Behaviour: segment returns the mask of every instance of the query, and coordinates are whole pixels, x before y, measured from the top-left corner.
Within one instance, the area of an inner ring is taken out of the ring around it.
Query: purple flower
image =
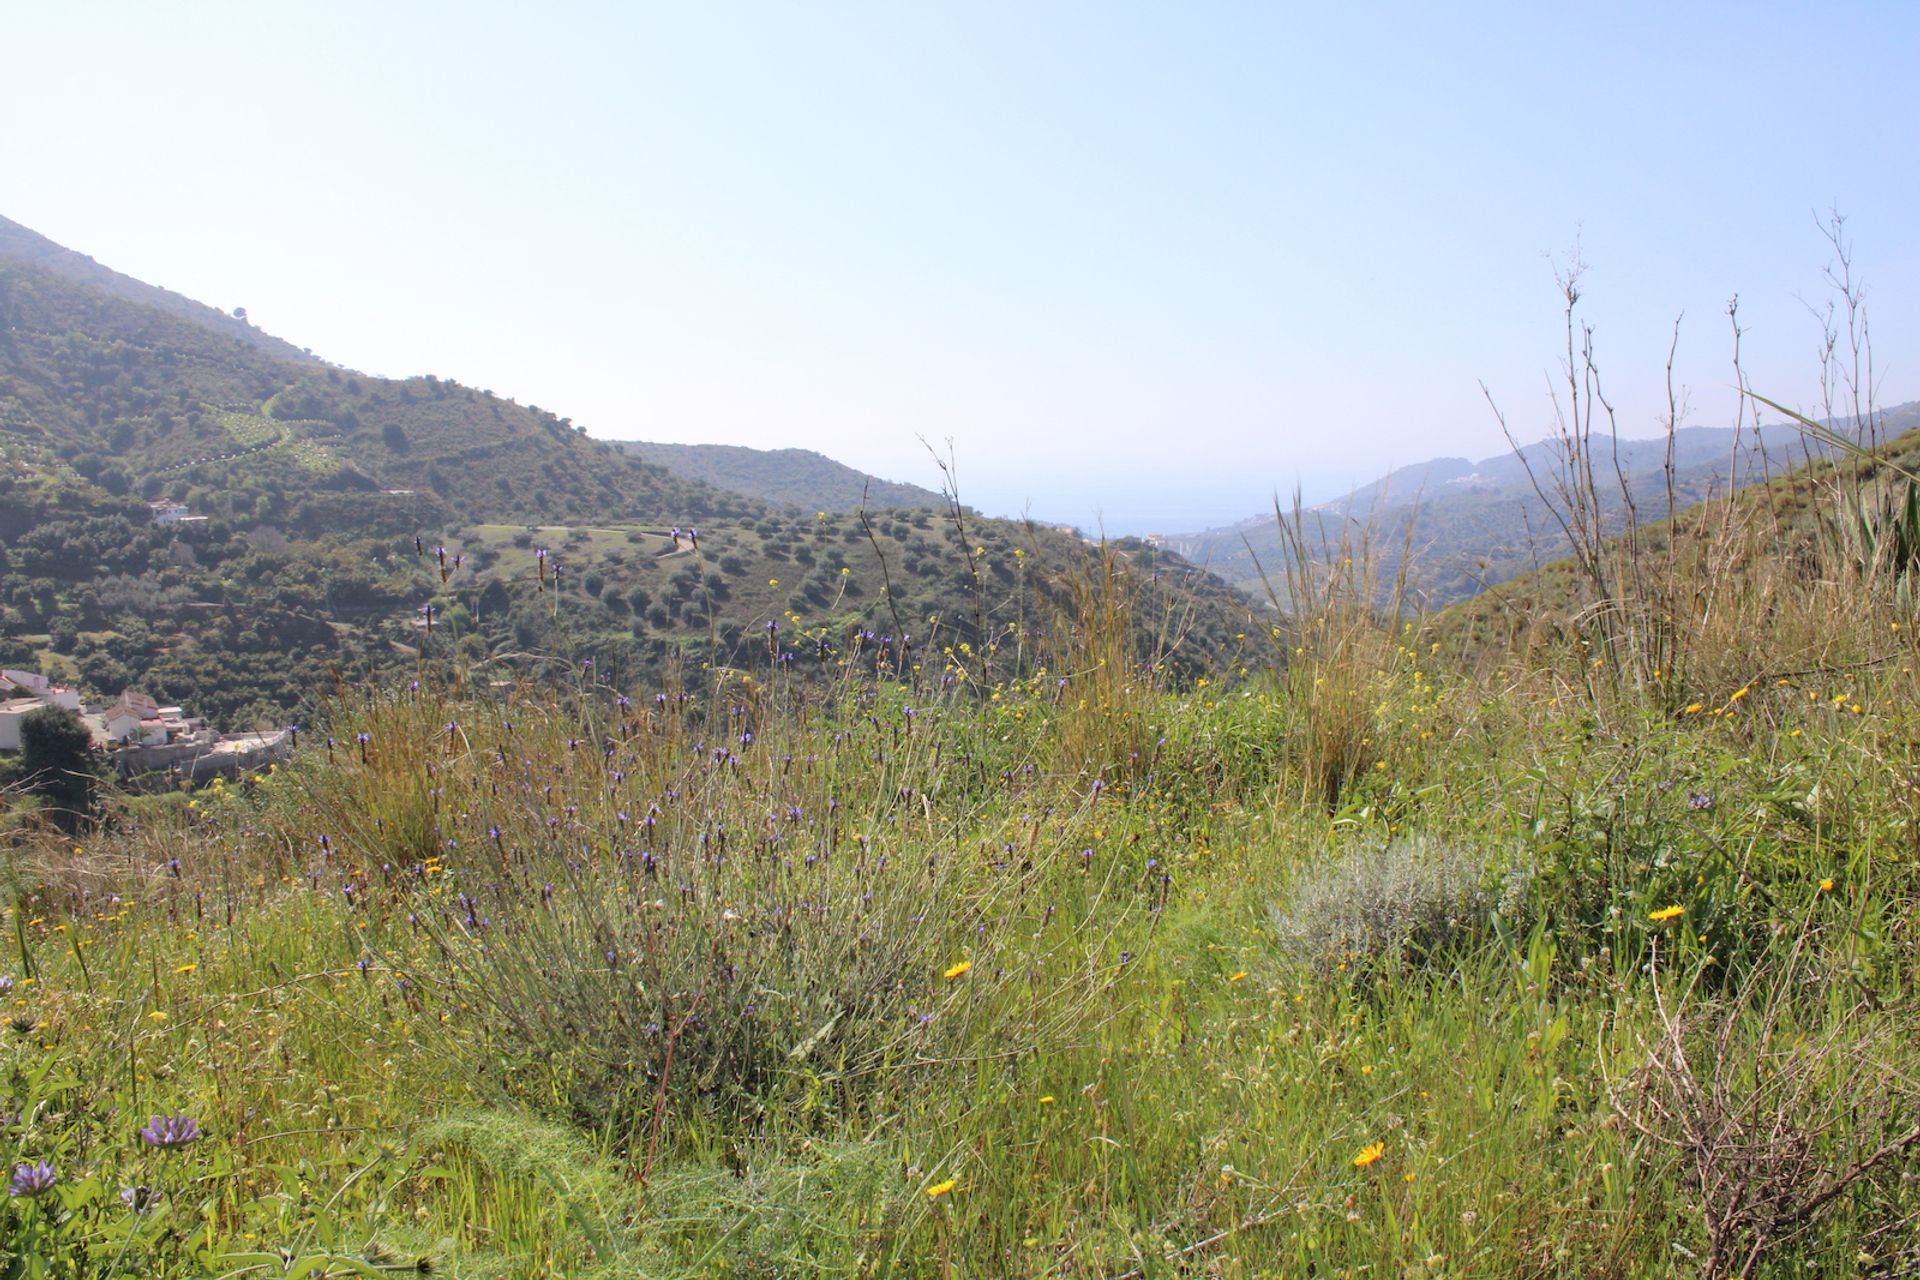
[[[1706,810],[1712,806],[1713,800],[1710,794],[1696,792],[1689,795],[1688,804],[1689,809],[1695,811]]]
[[[13,1198],[30,1198],[37,1197],[53,1187],[58,1182],[58,1176],[49,1161],[42,1160],[36,1163],[21,1163],[16,1166],[9,1180],[8,1193]]]
[[[123,1188],[119,1193],[119,1197],[128,1210],[136,1214],[148,1211],[156,1206],[160,1198],[159,1193],[153,1188],[145,1184],[138,1184]]]
[[[152,1115],[147,1126],[140,1131],[140,1137],[151,1146],[164,1150],[179,1149],[197,1140],[203,1135],[196,1121],[183,1114],[168,1116]]]

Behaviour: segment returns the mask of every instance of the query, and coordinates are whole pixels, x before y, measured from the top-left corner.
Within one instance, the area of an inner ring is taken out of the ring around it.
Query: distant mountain
[[[1429,607],[1444,606],[1565,556],[1570,547],[1534,480],[1552,497],[1560,447],[1551,440],[1485,459],[1439,458],[1400,468],[1342,498],[1316,504],[1303,512],[1308,543],[1324,551],[1345,537],[1365,541],[1372,551],[1377,579],[1383,588],[1395,582],[1406,549],[1409,592]],[[1681,428],[1672,439],[1672,500],[1675,513],[1728,489],[1764,481],[1829,452],[1791,427],[1768,426],[1758,431],[1702,427]],[[1285,586],[1288,540],[1270,511],[1222,528],[1165,537],[1160,544],[1226,579],[1257,598]],[[1594,467],[1608,517],[1623,524],[1627,518],[1621,480],[1641,522],[1668,516],[1667,439],[1596,441]],[[1891,439],[1920,424],[1920,401],[1887,409],[1875,418],[1880,439]]]
[[[720,444],[677,444],[633,441],[613,443],[629,454],[683,476],[782,506],[807,511],[843,512],[857,510],[864,502],[869,510],[939,508],[946,506],[943,494],[914,485],[883,480],[861,472],[814,451],[795,448],[768,450]]]
[[[1875,440],[1877,461],[1871,464],[1850,456],[1821,458],[1745,487],[1722,501],[1686,507],[1667,520],[1664,510],[1642,527],[1636,541],[1651,570],[1635,602],[1658,610],[1675,602],[1667,593],[1677,586],[1685,598],[1709,586],[1690,575],[1707,570],[1747,591],[1782,571],[1829,580],[1830,572],[1853,573],[1858,557],[1880,555],[1882,569],[1897,581],[1912,544],[1901,531],[1908,476],[1920,473],[1920,405],[1908,404],[1887,412]],[[1595,617],[1595,584],[1576,557],[1568,557],[1516,575],[1496,588],[1444,608],[1431,618],[1432,634],[1451,652],[1509,655],[1527,646],[1527,638],[1561,630],[1577,633]],[[1626,577],[1630,550],[1618,536],[1601,553],[1608,575]],[[1704,630],[1706,615],[1694,616],[1696,602],[1689,597],[1679,611]],[[1866,524],[1878,528],[1876,554],[1860,536]],[[1787,667],[1798,665],[1791,654],[1775,651],[1768,658]],[[1677,583],[1664,579],[1668,565],[1679,566]],[[1695,643],[1693,638],[1665,636],[1663,642]]]
[[[97,263],[94,259],[66,248],[13,221],[0,216],[0,260],[39,267],[77,283],[154,308],[213,332],[239,341],[266,354],[294,363],[322,363],[311,353],[253,327],[243,317],[224,312],[171,291],[136,280]]]

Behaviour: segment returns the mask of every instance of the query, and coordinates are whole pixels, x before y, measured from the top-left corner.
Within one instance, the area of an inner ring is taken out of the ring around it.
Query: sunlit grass
[[[1912,650],[1887,595],[1828,628],[1874,660],[1774,673],[1768,618],[1802,636],[1803,614],[1774,606],[1740,626],[1676,707],[1664,685],[1595,684],[1577,634],[1464,661],[1445,626],[1341,610],[1205,679],[1177,680],[1117,639],[1139,629],[1111,585],[1091,585],[1073,642],[996,668],[967,645],[903,670],[848,647],[811,677],[727,678],[706,695],[596,684],[365,688],[342,696],[291,767],[235,785],[140,800],[101,834],[8,846],[0,1155],[58,1173],[50,1191],[0,1200],[0,1250],[60,1261],[70,1275],[387,1274],[421,1262],[454,1275],[1720,1275],[1712,1202],[1645,1097],[1718,1097],[1648,1071],[1678,1026],[1744,1079],[1825,1082],[1832,1114],[1758,1116],[1805,1143],[1809,1184],[1897,1147],[1765,1252],[1753,1274],[1898,1274],[1914,1258],[1912,1149],[1898,1146],[1920,1062],[1910,1031],[1920,769]],[[1308,956],[1277,925],[1385,890],[1372,850],[1465,850],[1430,901],[1472,919],[1427,921],[1429,943]],[[191,1116],[205,1136],[169,1151],[139,1136],[150,1116]],[[1787,1092],[1727,1094],[1736,1112]]]

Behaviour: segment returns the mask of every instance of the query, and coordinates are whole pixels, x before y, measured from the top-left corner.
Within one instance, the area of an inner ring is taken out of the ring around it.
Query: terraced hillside
[[[1032,646],[1053,602],[1101,563],[1099,553],[1067,534],[921,509],[799,515],[652,464],[586,436],[557,414],[432,376],[394,381],[278,357],[210,326],[0,255],[0,562],[0,659],[79,681],[100,697],[138,686],[236,725],[280,720],[339,681],[430,663],[572,664],[588,660],[628,672],[777,663],[796,627],[834,644],[853,632],[991,646],[1010,625]],[[1224,659],[1247,629],[1245,605],[1173,558],[1127,546],[1162,622],[1141,628],[1141,651],[1193,670]],[[149,521],[149,501],[180,502],[200,521],[162,526]],[[672,544],[673,528],[700,531],[700,543]],[[433,548],[460,559],[444,574]]]

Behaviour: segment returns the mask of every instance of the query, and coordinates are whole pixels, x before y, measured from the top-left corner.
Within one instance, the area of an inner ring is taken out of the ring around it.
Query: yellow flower
[[[1823,892],[1832,892],[1835,882],[1830,878],[1823,878],[1819,883],[1820,890]]]
[[[1231,983],[1236,983],[1245,979],[1248,975],[1248,971],[1242,970],[1234,973],[1227,979]]]
[[[943,976],[947,979],[955,979],[967,973],[972,967],[972,962],[968,960],[962,960],[952,965],[945,970]]]
[[[927,1188],[926,1194],[929,1199],[938,1199],[952,1192],[957,1186],[957,1180],[950,1178]]]
[[[1649,919],[1656,923],[1663,923],[1680,917],[1685,914],[1685,907],[1677,905],[1673,905],[1650,913]]]
[[[1699,714],[1703,709],[1703,704],[1697,703],[1689,704],[1685,709],[1685,714]]]
[[[193,963],[187,963],[175,967],[173,971],[176,974],[190,974],[195,971],[197,966]]]
[[[1049,1105],[1056,1102],[1055,1096],[1050,1094],[1041,1096],[1038,1101],[1042,1105]]]
[[[1355,1167],[1362,1168],[1368,1167],[1380,1160],[1384,1154],[1385,1146],[1384,1142],[1377,1141],[1363,1148],[1359,1153],[1354,1156],[1352,1162]]]
[[[166,1012],[158,1010],[149,1012],[147,1016],[149,1019],[157,1022],[167,1020],[168,1016]]]

